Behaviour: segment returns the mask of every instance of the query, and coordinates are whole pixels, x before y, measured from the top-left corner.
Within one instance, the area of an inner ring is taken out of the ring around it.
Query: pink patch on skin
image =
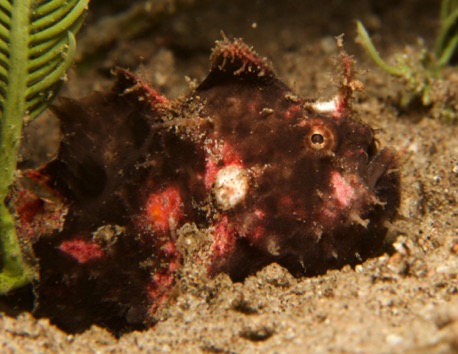
[[[297,116],[298,113],[302,111],[302,107],[299,105],[292,105],[283,115],[285,120],[290,120]]]
[[[233,226],[229,224],[227,216],[223,216],[219,223],[215,226],[215,230],[213,234],[214,239],[213,250],[213,257],[216,259],[223,257],[230,253],[234,251],[235,247],[236,239],[236,231]]]
[[[174,243],[175,242],[166,242],[161,248],[165,253],[166,255],[171,256],[176,254],[176,247]]]
[[[343,178],[341,174],[335,171],[331,172],[331,183],[334,189],[334,198],[338,201],[341,206],[346,207],[350,205],[353,200],[355,196],[355,192],[353,187],[347,183],[347,181]]]
[[[164,262],[166,258],[169,262],[164,264],[162,268],[152,275],[152,280],[150,284],[148,284],[148,293],[152,303],[149,309],[152,313],[156,312],[158,308],[159,308],[169,300],[171,290],[175,283],[175,273],[181,268],[182,264],[179,259],[182,256],[177,252],[175,243],[169,241],[164,243],[160,248],[163,253],[164,251]]]
[[[179,262],[171,262],[169,265],[169,271],[173,273],[174,272],[178,271],[181,267],[182,264]]]
[[[254,213],[258,219],[264,219],[266,215],[266,214],[263,210],[259,209],[255,209]]]
[[[168,299],[170,294],[170,290],[174,284],[174,275],[165,273],[155,273],[152,278],[152,284],[148,285],[148,290],[149,296],[152,301],[149,311],[151,311],[151,313],[155,313],[162,305],[166,303]]]
[[[259,241],[261,241],[265,239],[265,232],[266,234],[265,228],[261,226],[257,226],[254,230],[249,236],[250,241],[254,244],[259,243]]]
[[[158,289],[166,289],[170,287],[173,283],[174,281],[174,277],[170,274],[157,273],[153,275],[153,280]]]
[[[306,127],[308,125],[308,121],[307,119],[304,119],[300,120],[297,124],[298,127]]]
[[[83,264],[93,260],[101,259],[105,254],[101,246],[93,242],[79,239],[81,240],[70,240],[62,242],[60,246],[59,245],[59,250],[65,253],[75,259],[78,263]]]
[[[339,118],[342,116],[342,112],[346,109],[346,106],[344,98],[339,95],[336,99],[336,109],[333,114],[334,117]]]
[[[321,221],[325,223],[326,224],[330,224],[336,221],[339,215],[338,214],[335,208],[323,208],[321,211]]]
[[[231,165],[235,165],[240,167],[244,167],[243,161],[240,155],[230,144],[226,143],[224,143],[223,148],[223,159],[224,163],[226,166]]]
[[[177,188],[174,187],[170,187],[161,192],[151,194],[148,199],[146,205],[146,213],[147,219],[157,231],[165,232],[169,231],[171,227],[175,229],[183,216],[182,207],[182,202],[180,194]]]

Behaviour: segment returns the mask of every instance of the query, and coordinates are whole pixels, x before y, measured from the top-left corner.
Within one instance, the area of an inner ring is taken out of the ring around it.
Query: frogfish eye
[[[311,136],[311,140],[312,144],[319,146],[323,145],[324,142],[324,138],[321,134],[317,133],[316,133]]]
[[[307,148],[317,152],[321,151],[326,154],[332,153],[337,147],[338,143],[338,139],[337,128],[334,122],[326,119],[312,118],[307,121],[307,128],[305,136],[305,144]]]

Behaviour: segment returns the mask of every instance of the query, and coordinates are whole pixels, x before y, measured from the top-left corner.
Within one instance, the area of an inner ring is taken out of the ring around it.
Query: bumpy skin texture
[[[78,330],[93,322],[115,330],[152,322],[157,309],[164,305],[172,291],[182,258],[176,247],[177,230],[188,221],[209,229],[214,240],[208,268],[209,277],[224,271],[235,280],[242,280],[270,262],[279,262],[296,276],[320,274],[329,269],[357,263],[379,252],[384,241],[386,225],[396,214],[400,198],[396,156],[391,149],[378,149],[372,128],[351,116],[351,59],[344,54],[342,58],[345,78],[330,110],[321,110],[319,105],[295,96],[287,86],[276,77],[270,66],[240,40],[224,40],[218,43],[212,54],[212,68],[207,78],[185,98],[170,101],[128,72],[118,69],[116,83],[111,94],[96,93],[81,101],[65,100],[54,110],[61,121],[64,136],[58,158],[29,176],[34,182],[53,189],[55,205],[65,205],[65,213],[58,214],[55,208],[37,208],[37,200],[44,199],[37,188],[27,191],[28,199],[21,198],[26,188],[19,186],[13,198],[18,215],[18,231],[25,240],[33,233],[33,248],[40,265],[39,302],[38,312],[51,317],[65,329]],[[38,229],[39,219],[55,217],[55,213],[65,219],[59,227]],[[70,314],[74,314],[71,323],[64,322]]]
[[[304,100],[292,97],[291,90],[277,78],[268,66],[241,44],[225,42],[214,50],[212,72],[195,92],[205,103],[205,113],[213,119],[212,130],[206,133],[212,144],[223,144],[223,152],[215,157],[207,155],[207,159],[216,159],[219,169],[235,163],[249,174],[249,189],[244,200],[232,208],[220,211],[216,220],[215,244],[223,244],[214,256],[213,272],[226,271],[235,279],[241,279],[261,266],[276,261],[296,275],[324,273],[327,269],[358,262],[379,251],[386,231],[384,222],[393,219],[399,204],[399,176],[394,152],[388,149],[377,151],[373,129],[352,117],[348,106],[323,114],[315,111]],[[226,160],[225,149],[237,157]]]

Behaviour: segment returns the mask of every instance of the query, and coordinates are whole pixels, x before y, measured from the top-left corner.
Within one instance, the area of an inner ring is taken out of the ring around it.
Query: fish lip
[[[390,171],[396,170],[398,166],[397,157],[397,153],[394,149],[390,148],[383,148],[370,159],[368,161],[366,168],[366,179],[368,187],[372,190],[376,189],[377,185]]]

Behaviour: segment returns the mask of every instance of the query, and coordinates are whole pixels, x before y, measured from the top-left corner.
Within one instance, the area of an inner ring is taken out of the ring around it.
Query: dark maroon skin
[[[183,259],[175,247],[178,229],[187,222],[210,229],[214,242],[208,268],[209,277],[225,271],[233,280],[240,281],[272,262],[278,262],[296,276],[321,274],[332,268],[353,265],[381,252],[385,240],[386,226],[396,215],[400,200],[399,171],[395,152],[386,148],[379,150],[371,127],[353,117],[350,102],[352,91],[344,83],[337,94],[335,110],[322,111],[312,102],[297,97],[274,73],[270,66],[240,40],[224,40],[217,43],[212,55],[212,66],[208,77],[187,97],[173,101],[165,98],[127,71],[118,70],[116,83],[111,93],[96,93],[80,101],[64,100],[54,110],[60,120],[64,136],[58,158],[30,175],[53,190],[57,200],[69,209],[60,228],[37,230],[37,218],[51,218],[50,211],[36,211],[40,195],[37,191],[34,203],[21,199],[21,190],[15,197],[19,233],[24,239],[34,233],[33,248],[40,265],[39,302],[38,313],[52,318],[67,330],[80,330],[94,322],[116,331],[154,322],[154,312],[167,302]],[[235,204],[225,204],[218,193],[228,187],[226,197],[236,195],[230,182],[219,186],[221,171],[240,171],[245,188]],[[347,82],[351,79],[351,60],[344,54],[343,61]],[[73,322],[66,321],[73,312]]]
[[[380,251],[384,242],[387,221],[391,221],[396,214],[400,200],[399,176],[396,155],[391,149],[377,150],[373,129],[353,117],[350,107],[324,114],[313,110],[307,102],[297,97],[291,99],[292,91],[274,75],[272,69],[241,43],[220,42],[213,54],[213,66],[210,74],[194,93],[205,101],[205,112],[213,121],[212,131],[207,133],[217,140],[222,139],[239,157],[239,163],[251,173],[249,190],[244,201],[232,209],[220,212],[217,217],[225,223],[214,234],[216,242],[232,242],[234,233],[236,245],[214,259],[213,273],[223,271],[229,273],[233,279],[240,280],[267,264],[275,261],[289,269],[295,276],[320,274],[331,268],[337,268],[347,264],[355,264]]]

